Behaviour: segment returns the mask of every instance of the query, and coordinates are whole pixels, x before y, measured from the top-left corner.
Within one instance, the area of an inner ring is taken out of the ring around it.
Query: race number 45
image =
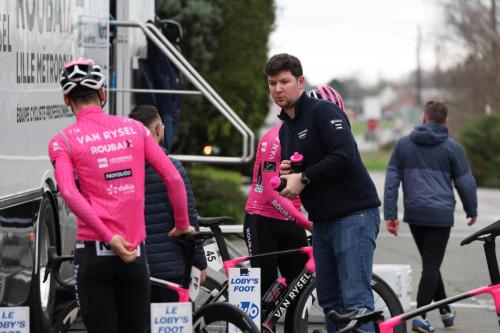
[[[220,271],[223,267],[223,263],[222,258],[220,254],[219,249],[216,243],[212,243],[204,246],[204,250],[207,263],[208,267],[209,267],[215,271]]]

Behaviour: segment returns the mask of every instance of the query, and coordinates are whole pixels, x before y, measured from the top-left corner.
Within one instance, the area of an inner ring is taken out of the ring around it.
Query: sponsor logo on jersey
[[[300,139],[302,140],[306,138],[308,131],[308,129],[306,129],[298,133],[299,140]]]
[[[279,150],[280,150],[280,148],[279,141],[272,144],[271,151],[269,155],[268,160],[275,160]]]
[[[97,159],[98,167],[101,168],[106,168],[110,166],[111,165],[119,164],[128,162],[133,161],[133,159],[132,155],[125,155],[116,157],[109,158],[105,157],[99,158]]]
[[[128,162],[133,160],[133,159],[132,155],[122,155],[124,156],[112,157],[114,158],[109,158],[109,164],[116,164]]]
[[[58,142],[54,141],[52,145],[52,151],[54,152],[58,152],[56,151],[62,150],[62,148],[59,144]]]
[[[276,199],[273,199],[271,203],[275,209],[288,219],[294,221],[296,221],[295,220],[291,214],[291,213],[286,210]]]
[[[97,159],[98,167],[101,168],[107,168],[109,166],[108,159],[105,157],[101,158],[99,158]]]
[[[132,184],[127,184],[118,186],[114,185],[110,185],[107,187],[107,191],[109,195],[113,195],[121,193],[135,193],[135,186]]]
[[[266,161],[264,161],[264,167],[263,171],[266,172],[275,172],[276,170],[276,162]]]
[[[111,172],[108,172],[104,174],[105,180],[110,181],[108,180],[113,180],[123,178],[131,177],[132,175],[132,170],[130,169],[126,169],[122,170],[115,171]]]
[[[267,146],[268,142],[262,142],[261,147],[261,152],[264,153],[267,151]]]
[[[112,152],[122,150],[133,147],[133,144],[131,140],[124,140],[124,141],[102,145],[92,146],[90,148],[91,154],[100,154],[108,152]]]
[[[333,125],[335,130],[340,130],[344,129],[343,120],[341,119],[334,119],[330,121],[330,124]]]
[[[124,127],[106,131],[87,134],[80,136],[75,137],[80,144],[85,144],[95,142],[115,139],[120,137],[127,136],[137,135],[137,133],[133,127],[127,127]]]

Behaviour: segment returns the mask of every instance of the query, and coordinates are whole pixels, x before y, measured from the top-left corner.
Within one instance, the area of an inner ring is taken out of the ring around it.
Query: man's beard
[[[283,101],[281,104],[276,101],[275,99],[275,103],[283,109],[288,109],[294,107],[297,102],[298,101],[293,101],[289,99],[286,99],[283,105]]]
[[[297,100],[293,101],[291,100],[287,100],[285,104],[282,108],[285,109],[289,109],[293,108],[297,104]]]

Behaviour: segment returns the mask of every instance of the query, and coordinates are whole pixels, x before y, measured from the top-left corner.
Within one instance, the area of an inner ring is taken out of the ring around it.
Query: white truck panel
[[[44,178],[52,170],[47,157],[47,145],[50,138],[73,120],[73,114],[64,104],[59,83],[59,74],[63,64],[69,60],[80,57],[91,57],[101,64],[107,75],[108,63],[109,26],[108,22],[109,1],[103,0],[1,0],[0,5],[0,62],[2,66],[0,73],[0,99],[3,103],[0,115],[0,174],[2,178],[0,185],[0,198],[34,188],[40,188]]]

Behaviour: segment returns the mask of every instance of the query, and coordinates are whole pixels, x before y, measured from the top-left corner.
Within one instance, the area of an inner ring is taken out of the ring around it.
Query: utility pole
[[[416,71],[416,75],[415,79],[416,79],[415,85],[416,91],[416,103],[418,107],[421,107],[422,99],[421,93],[422,89],[422,82],[421,61],[421,46],[422,42],[421,33],[421,28],[419,24],[417,27],[417,34],[416,55],[416,62],[417,66]]]
[[[499,38],[497,29],[496,4],[496,0],[491,0],[490,16],[491,32],[491,49],[492,65],[493,67],[491,73],[493,82],[498,83],[494,85],[495,87],[495,92],[492,94],[495,95],[496,89],[496,85],[497,87],[499,83],[499,79],[498,77],[499,73],[498,48]],[[496,99],[492,96],[490,96],[490,102]]]
[[[492,33],[493,36],[492,41],[492,54],[494,57],[495,64],[496,63],[497,49],[498,35],[497,28],[496,7],[496,0],[491,0],[490,20]]]

